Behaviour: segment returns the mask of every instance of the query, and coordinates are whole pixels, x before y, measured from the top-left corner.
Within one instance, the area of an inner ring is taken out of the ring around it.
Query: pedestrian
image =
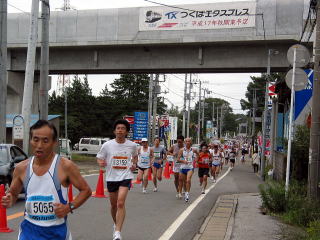
[[[157,181],[162,181],[162,178],[163,164],[166,159],[166,151],[164,147],[162,146],[160,146],[160,140],[162,140],[158,137],[157,136],[154,140],[154,144],[153,151],[154,154],[152,167],[153,179],[154,188],[153,191],[157,193],[158,189]]]
[[[179,150],[178,156],[178,160],[181,164],[179,178],[179,199],[183,198],[182,197],[182,189],[184,185],[186,185],[186,189],[184,198],[185,202],[188,202],[190,198],[189,194],[190,192],[191,185],[191,181],[194,169],[193,170],[194,165],[194,161],[197,161],[197,154],[198,154],[196,149],[192,149],[192,142],[191,138],[186,138],[185,141],[185,147]]]
[[[209,176],[209,170],[210,168],[209,163],[212,162],[212,157],[208,149],[208,146],[205,142],[200,145],[200,149],[198,161],[198,168],[199,166],[198,172],[199,182],[200,180],[201,192],[203,194],[205,194],[205,192],[207,184],[207,179]]]
[[[68,228],[67,219],[67,215],[77,209],[91,196],[91,190],[88,184],[80,174],[78,167],[71,161],[56,154],[53,149],[57,146],[57,130],[53,124],[45,120],[38,120],[30,129],[30,142],[33,156],[26,160],[19,163],[16,167],[13,174],[13,179],[9,190],[1,200],[2,206],[6,208],[11,207],[17,200],[19,194],[24,187],[25,195],[25,204],[24,219],[20,226],[18,240],[47,240],[51,239],[60,240],[71,240],[72,238]],[[74,200],[68,203],[68,186],[71,184],[79,190],[79,193]]]
[[[179,195],[179,176],[181,163],[178,160],[178,154],[180,149],[184,148],[184,136],[178,136],[177,139],[177,143],[171,146],[171,147],[168,152],[168,158],[170,154],[174,158],[173,163],[174,180],[174,184],[176,189],[176,196],[178,199]]]
[[[260,157],[259,153],[255,152],[254,153],[252,157],[252,164],[254,171],[254,173],[258,173],[259,166],[260,162]]]
[[[151,160],[153,157],[153,149],[148,146],[148,139],[146,138],[142,138],[141,141],[142,146],[138,151],[138,173],[137,180],[142,182],[143,193],[147,193],[148,178],[149,172],[150,170],[151,172]]]
[[[100,167],[105,167],[107,187],[111,206],[111,215],[114,221],[113,232],[113,240],[121,240],[121,233],[126,213],[125,204],[128,193],[131,186],[131,182],[133,178],[133,171],[136,170],[138,158],[137,147],[135,143],[125,138],[130,130],[130,126],[127,120],[120,119],[115,122],[113,129],[115,135],[115,139],[106,142],[102,146],[97,155],[97,161]]]

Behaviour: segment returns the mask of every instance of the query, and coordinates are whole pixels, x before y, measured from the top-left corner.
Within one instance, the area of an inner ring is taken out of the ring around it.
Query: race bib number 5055
[[[56,216],[54,212],[54,207],[53,202],[54,204],[54,199],[53,195],[46,196],[36,195],[32,195],[34,196],[29,196],[26,201],[26,211],[29,217],[34,220],[41,221],[45,221],[52,220],[56,219]]]

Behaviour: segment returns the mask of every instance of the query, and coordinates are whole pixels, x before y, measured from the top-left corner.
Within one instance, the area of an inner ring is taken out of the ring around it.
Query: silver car
[[[12,180],[13,172],[16,165],[18,163],[28,158],[28,157],[18,146],[11,144],[0,144],[0,184],[6,184],[10,185]]]

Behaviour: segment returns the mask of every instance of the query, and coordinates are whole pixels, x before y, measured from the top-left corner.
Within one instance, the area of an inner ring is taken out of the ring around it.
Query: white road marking
[[[171,225],[162,235],[158,240],[169,240],[180,226],[193,210],[194,209],[195,209],[200,202],[205,198],[206,194],[201,194],[193,203],[189,205],[189,207],[184,210],[180,215]],[[212,185],[205,191],[209,192],[215,187],[217,183],[223,179],[230,171],[230,166],[227,171],[217,180],[215,184]]]
[[[87,175],[82,175],[82,177],[86,177],[98,175],[100,174],[89,174]]]

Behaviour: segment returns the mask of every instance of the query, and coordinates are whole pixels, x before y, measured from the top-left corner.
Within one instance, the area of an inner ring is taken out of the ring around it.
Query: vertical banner
[[[124,116],[123,119],[127,120],[129,122],[130,126],[130,130],[128,134],[127,139],[132,140],[133,140],[133,132],[134,120],[134,116]]]
[[[170,140],[177,140],[178,124],[178,117],[169,117],[170,134]]]
[[[213,122],[211,121],[207,121],[206,124],[206,138],[210,139],[211,138],[213,137]]]
[[[143,138],[147,138],[148,134],[148,112],[135,112],[134,115],[134,122],[133,139],[136,140],[140,140]]]

